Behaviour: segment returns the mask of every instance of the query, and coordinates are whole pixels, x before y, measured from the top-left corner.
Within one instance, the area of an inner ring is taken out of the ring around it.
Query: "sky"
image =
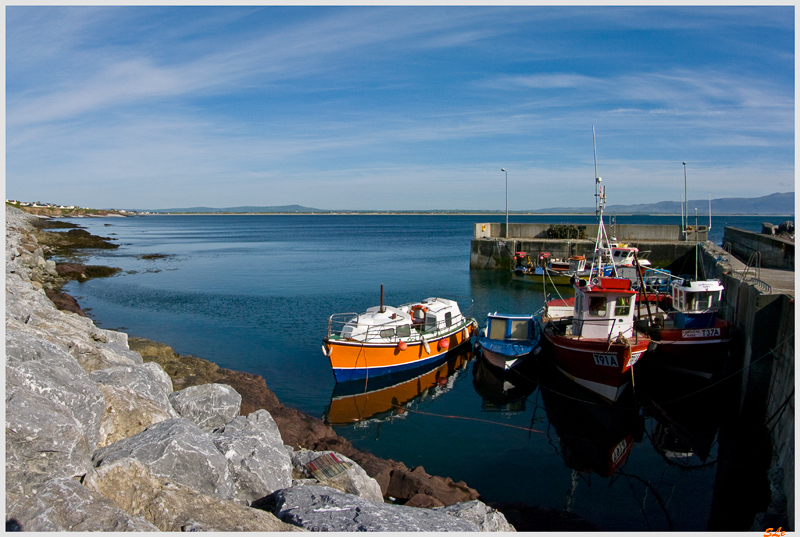
[[[596,131],[597,172],[606,186],[609,205],[679,201],[684,191],[684,164],[689,198],[754,197],[795,190],[795,6],[758,7],[508,6],[402,6],[78,7],[58,6],[6,6],[6,198],[100,208],[136,209],[297,205],[330,210],[505,210],[518,211],[567,206],[593,207],[595,167],[592,128]]]

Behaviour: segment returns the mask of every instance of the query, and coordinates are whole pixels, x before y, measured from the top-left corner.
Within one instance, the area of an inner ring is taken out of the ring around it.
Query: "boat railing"
[[[328,322],[327,337],[331,339],[351,339],[361,342],[396,342],[400,340],[409,341],[418,341],[426,337],[435,338],[443,334],[456,332],[468,326],[472,321],[472,317],[466,317],[460,313],[452,317],[449,326],[444,319],[431,326],[425,323],[398,326],[394,320],[384,323],[367,326],[365,331],[357,333],[354,338],[346,338],[341,335],[347,324],[353,322],[358,325],[360,315],[356,313],[341,313],[331,315]],[[397,335],[397,328],[409,327],[409,335]],[[387,333],[391,329],[391,334]]]

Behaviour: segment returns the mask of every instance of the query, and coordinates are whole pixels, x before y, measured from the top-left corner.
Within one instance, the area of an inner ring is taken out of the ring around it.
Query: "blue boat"
[[[507,370],[517,366],[530,356],[537,354],[540,350],[541,331],[534,315],[512,314],[501,314],[496,312],[488,314],[486,324],[481,331],[477,341],[478,346],[489,363],[503,370]]]

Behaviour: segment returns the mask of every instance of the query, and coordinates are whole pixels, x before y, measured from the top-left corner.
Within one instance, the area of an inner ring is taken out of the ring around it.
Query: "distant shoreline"
[[[505,216],[505,214],[477,212],[454,212],[450,213],[417,211],[376,211],[372,212],[231,212],[189,212],[151,213],[139,213],[133,216],[266,216],[274,215],[279,216],[418,216]],[[712,214],[712,218],[723,217],[735,217],[794,218],[794,214]],[[509,213],[509,216],[597,216],[593,213]],[[670,217],[681,217],[681,214],[659,213],[652,214],[648,213],[605,213],[604,216],[631,216]],[[707,214],[697,216],[707,218]]]

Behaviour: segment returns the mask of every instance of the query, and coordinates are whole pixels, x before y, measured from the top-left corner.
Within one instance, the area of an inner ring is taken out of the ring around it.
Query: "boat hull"
[[[654,353],[652,363],[675,371],[708,379],[712,378],[714,374],[720,371],[728,355],[731,338],[728,322],[717,320],[714,327],[706,328],[687,328],[653,329],[650,336],[657,344]]]
[[[512,355],[495,352],[479,343],[479,346],[483,355],[487,362],[496,367],[505,370],[510,369],[528,359],[533,354],[533,350],[532,346],[529,346],[527,351],[517,354]]]
[[[612,402],[617,401],[631,380],[631,368],[647,350],[650,340],[646,338],[639,338],[638,342],[631,341],[629,344],[611,343],[604,339],[580,338],[557,334],[549,325],[544,331],[546,340],[551,348],[550,357],[557,369],[572,381]]]
[[[422,367],[394,375],[388,375],[372,378],[366,383],[363,379],[352,382],[336,383],[330,405],[322,418],[331,425],[355,423],[361,421],[385,419],[404,414],[408,405],[426,394],[431,395],[430,390],[446,390],[450,384],[450,379],[464,369],[473,356],[470,348],[462,346],[458,351],[449,353],[434,360],[430,367]]]
[[[329,351],[329,358],[336,381],[342,382],[404,372],[419,368],[430,367],[436,364],[437,360],[443,359],[445,354],[469,341],[474,330],[474,322],[470,322],[455,330],[426,339],[427,350],[423,341],[408,341],[403,351],[397,344],[381,344],[342,339],[324,338],[324,344]]]

